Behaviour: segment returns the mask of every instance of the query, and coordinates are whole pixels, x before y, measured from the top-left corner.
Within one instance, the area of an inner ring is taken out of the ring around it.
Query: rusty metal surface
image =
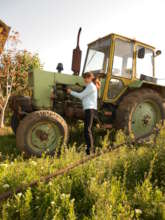
[[[82,51],[80,49],[79,44],[81,29],[80,27],[77,38],[77,45],[75,49],[73,50],[72,63],[72,70],[74,73],[74,75],[79,75],[81,66],[81,61]]]
[[[33,111],[31,99],[30,97],[18,96],[12,96],[9,101],[9,105],[11,109],[15,112],[19,113],[21,112],[25,112],[29,113]]]
[[[82,108],[74,106],[73,107],[69,106],[65,108],[65,116],[69,118],[83,119],[84,117],[84,112]]]

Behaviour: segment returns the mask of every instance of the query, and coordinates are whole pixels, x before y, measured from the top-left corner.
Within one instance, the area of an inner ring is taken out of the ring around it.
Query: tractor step
[[[111,129],[112,128],[112,124],[103,124],[101,127],[105,129]]]
[[[96,126],[97,128],[106,129],[111,129],[112,128],[112,124],[100,124],[102,125],[98,124]]]
[[[112,128],[112,124],[101,124],[101,126],[98,122],[96,125],[97,128],[106,129],[111,129]]]
[[[104,116],[112,116],[112,112],[108,111],[105,111],[104,114]]]

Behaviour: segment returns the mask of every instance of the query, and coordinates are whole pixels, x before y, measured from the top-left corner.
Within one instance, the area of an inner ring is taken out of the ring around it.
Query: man
[[[92,129],[93,121],[97,112],[97,90],[96,86],[93,82],[94,78],[94,75],[91,73],[87,73],[83,75],[86,86],[86,87],[83,91],[79,93],[74,91],[72,91],[69,89],[67,89],[67,93],[82,100],[82,103],[85,114],[84,125],[84,133],[85,139],[87,146],[86,152],[88,156],[90,154],[90,150],[93,150],[94,152],[93,140]]]

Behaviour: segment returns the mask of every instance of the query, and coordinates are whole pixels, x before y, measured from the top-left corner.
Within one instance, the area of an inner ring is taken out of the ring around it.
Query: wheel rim
[[[62,135],[60,130],[57,124],[50,121],[42,121],[36,123],[28,130],[27,139],[27,143],[30,148],[35,152],[37,153],[41,153],[45,151],[50,152],[54,151],[59,145],[62,139]]]
[[[144,137],[149,135],[153,130],[153,129],[156,125],[161,119],[161,114],[159,106],[156,103],[149,100],[142,103],[138,104],[132,114],[131,125],[131,131],[137,139],[139,137]]]

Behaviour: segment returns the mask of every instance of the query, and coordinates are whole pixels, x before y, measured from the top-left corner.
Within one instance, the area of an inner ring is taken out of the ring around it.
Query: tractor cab
[[[104,102],[108,102],[115,103],[118,99],[125,91],[131,83],[144,79],[148,79],[151,83],[156,82],[155,77],[154,61],[154,57],[160,54],[160,50],[155,53],[155,48],[151,46],[132,39],[127,38],[116,34],[111,34],[103,38],[97,40],[89,44],[88,47],[87,54],[83,71],[83,74],[90,71],[102,79],[102,83],[101,96]]]

